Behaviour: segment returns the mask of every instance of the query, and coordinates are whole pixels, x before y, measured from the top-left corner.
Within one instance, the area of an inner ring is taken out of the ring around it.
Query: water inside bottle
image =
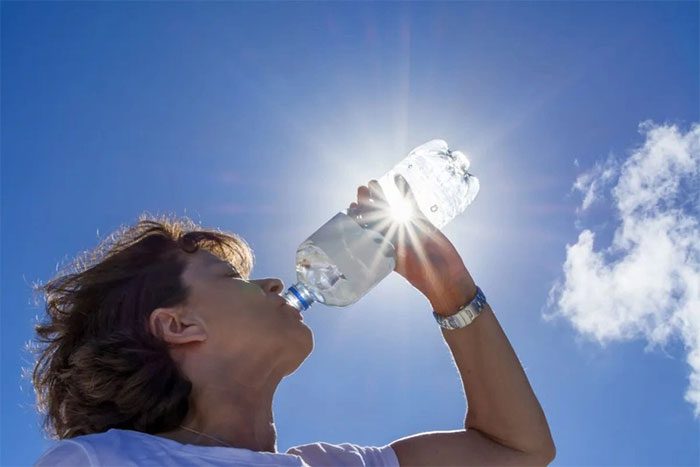
[[[363,228],[353,219],[344,212],[340,212],[302,243],[297,251],[297,263],[296,268],[298,281],[303,282],[313,291],[319,301],[327,305],[344,306],[354,303],[358,300],[393,270],[395,266],[394,246],[379,233],[373,230]]]
[[[296,260],[297,284],[289,289],[285,295],[290,304],[305,309],[314,301],[335,306],[346,306],[357,301],[392,271],[395,266],[395,247],[379,233],[369,228],[364,228],[345,212],[339,212],[298,247]],[[451,151],[444,140],[433,140],[416,148],[402,161],[378,180],[391,207],[393,217],[405,222],[412,209],[406,209],[406,204],[394,181],[394,174],[401,174],[407,181],[421,211],[435,227],[441,228],[462,212],[473,201],[479,190],[479,180],[468,172],[470,163],[467,157],[459,151]]]

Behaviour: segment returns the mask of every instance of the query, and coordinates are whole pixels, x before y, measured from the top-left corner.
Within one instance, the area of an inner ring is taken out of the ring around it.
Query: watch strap
[[[457,313],[447,316],[441,315],[433,311],[433,314],[436,320],[442,328],[450,330],[462,328],[472,323],[481,313],[484,307],[487,303],[486,298],[482,290],[477,285],[477,293],[474,299],[469,302],[458,309]]]

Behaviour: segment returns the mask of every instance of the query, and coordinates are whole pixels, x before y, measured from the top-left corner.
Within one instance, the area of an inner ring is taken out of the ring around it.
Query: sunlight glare
[[[385,196],[386,201],[389,205],[389,213],[391,220],[400,225],[408,224],[413,217],[413,208],[411,204],[399,191],[395,184],[383,178],[379,180],[379,182]]]
[[[401,224],[403,224],[407,222],[411,219],[413,214],[411,205],[404,199],[397,199],[391,206],[391,215],[394,220],[395,221]]]

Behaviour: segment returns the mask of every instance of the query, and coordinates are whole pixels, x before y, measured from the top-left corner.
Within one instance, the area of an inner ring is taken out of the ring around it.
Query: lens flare
[[[413,214],[411,205],[404,199],[395,199],[391,205],[391,215],[394,221],[399,223],[404,224],[411,220]]]

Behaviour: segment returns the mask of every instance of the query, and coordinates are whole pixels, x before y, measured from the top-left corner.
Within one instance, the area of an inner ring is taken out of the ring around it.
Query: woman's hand
[[[458,252],[446,236],[430,222],[420,209],[406,180],[397,174],[394,181],[398,189],[411,208],[412,213],[408,221],[400,223],[393,219],[390,208],[380,184],[375,180],[370,180],[368,186],[362,185],[357,190],[357,203],[351,203],[348,213],[356,218],[361,225],[378,232],[394,245],[396,252],[396,264],[394,270],[425,295],[437,313],[448,315],[456,312],[458,308],[472,299],[476,294],[476,287]]]

